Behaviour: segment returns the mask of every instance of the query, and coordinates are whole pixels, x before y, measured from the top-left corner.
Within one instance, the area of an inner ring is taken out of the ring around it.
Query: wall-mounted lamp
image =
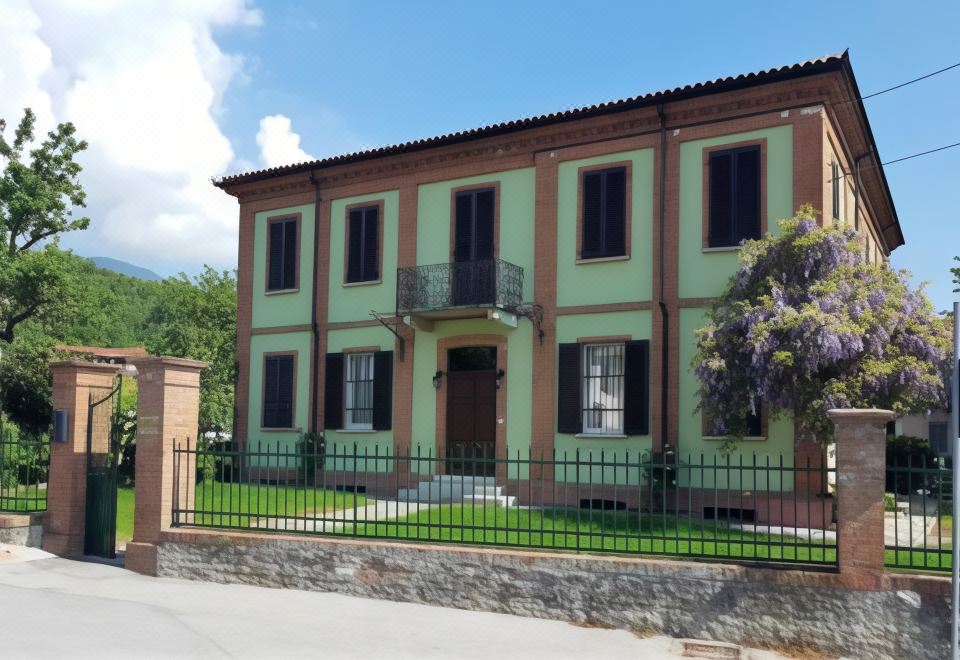
[[[495,381],[496,389],[500,389],[503,377],[504,377],[505,373],[503,369],[498,369],[496,373]]]
[[[438,370],[435,374],[432,379],[434,388],[439,389],[441,385],[442,379],[444,375],[443,371]]]

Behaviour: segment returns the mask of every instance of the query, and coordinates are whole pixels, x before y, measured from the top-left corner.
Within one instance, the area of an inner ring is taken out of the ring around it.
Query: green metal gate
[[[107,395],[97,399],[95,394],[91,393],[88,405],[86,440],[87,461],[85,535],[84,551],[85,555],[116,558],[116,533],[118,470],[120,441],[119,408],[122,379],[118,378],[118,383]]]

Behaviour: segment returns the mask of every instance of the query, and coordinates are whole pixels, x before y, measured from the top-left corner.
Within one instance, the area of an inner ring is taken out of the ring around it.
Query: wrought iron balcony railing
[[[523,279],[523,268],[497,258],[475,261],[446,263],[398,268],[396,314],[401,315],[440,311],[448,309],[480,307],[496,307],[516,313],[522,305]]]

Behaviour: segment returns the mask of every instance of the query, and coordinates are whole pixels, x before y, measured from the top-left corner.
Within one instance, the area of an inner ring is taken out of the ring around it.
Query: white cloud
[[[91,146],[79,158],[84,168],[80,179],[87,192],[91,229],[65,238],[64,244],[84,254],[108,254],[168,272],[183,268],[194,271],[204,262],[227,268],[236,264],[237,208],[234,199],[212,187],[209,180],[237,166],[233,149],[217,123],[225,90],[242,76],[243,58],[222,52],[211,35],[214,28],[259,26],[263,17],[244,0],[145,0],[134,3],[117,0],[64,0],[57,2],[3,1],[0,8],[0,117],[15,125],[26,106],[38,114],[38,131],[47,131],[60,121],[72,121]]]
[[[290,119],[282,114],[278,114],[263,117],[259,123],[259,130],[256,136],[256,143],[259,147],[261,160],[266,167],[272,167],[309,161],[314,159],[300,147],[300,135],[292,131]]]

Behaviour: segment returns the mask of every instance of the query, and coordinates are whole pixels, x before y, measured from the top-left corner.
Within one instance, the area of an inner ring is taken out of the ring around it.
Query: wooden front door
[[[448,473],[470,476],[495,476],[496,418],[496,370],[479,370],[475,371],[455,371],[448,373],[446,430],[447,464]]]

